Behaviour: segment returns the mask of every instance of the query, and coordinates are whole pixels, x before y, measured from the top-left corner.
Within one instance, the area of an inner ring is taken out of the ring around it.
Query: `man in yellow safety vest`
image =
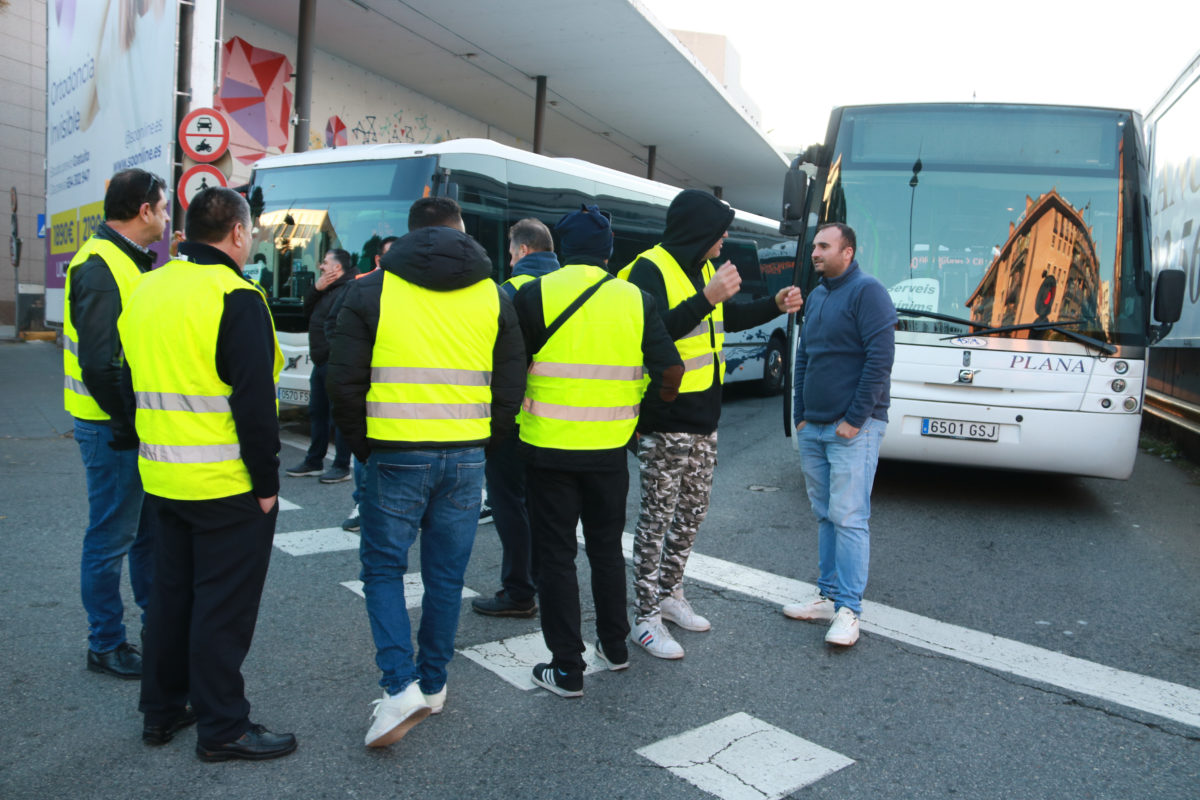
[[[735,332],[757,326],[782,313],[799,311],[802,301],[799,288],[789,287],[758,301],[726,305],[740,288],[741,278],[735,265],[728,261],[715,269],[711,261],[718,257],[735,213],[727,203],[704,191],[688,189],[676,196],[669,207],[664,235],[659,245],[641,254],[621,275],[654,297],[667,329],[675,341],[686,368],[678,399],[668,406],[649,396],[638,426],[638,455],[641,477],[641,506],[634,543],[635,605],[634,641],[652,655],[666,659],[683,658],[683,648],[665,628],[664,619],[687,631],[709,631],[710,621],[695,612],[683,594],[682,578],[699,526],[707,511],[717,450],[717,427],[720,416],[724,373],[724,331]]]
[[[520,421],[520,443],[526,462],[526,493],[531,532],[538,566],[537,579],[543,636],[552,660],[534,666],[533,683],[563,697],[579,697],[583,693],[584,652],[575,561],[577,525],[582,521],[596,614],[596,654],[611,671],[628,668],[625,564],[621,544],[629,479],[625,448],[633,436],[649,374],[651,391],[665,403],[676,397],[683,366],[650,297],[627,282],[615,279],[604,270],[614,242],[610,223],[594,204],[565,216],[557,225],[564,266],[520,288],[515,303],[531,364]]]
[[[122,563],[128,555],[130,582],[136,604],[145,610],[149,599],[152,570],[152,539],[142,515],[143,491],[137,468],[137,436],[134,429],[134,411],[117,319],[142,275],[152,267],[157,256],[148,246],[162,240],[168,223],[166,184],[160,177],[136,167],[112,175],[103,200],[105,219],[68,265],[64,306],[64,406],[74,419],[74,436],[83,458],[88,492],[89,520],[83,543],[81,565],[81,593],[89,624],[88,670],[135,680],[142,675],[142,659],[137,647],[127,642],[120,587]]]
[[[198,193],[189,204],[178,258],[142,278],[119,321],[137,404],[136,425],[140,442],[138,464],[155,526],[155,583],[148,613],[140,710],[144,713],[143,741],[163,745],[185,726],[197,722],[197,756],[206,761],[273,759],[291,753],[297,745],[293,734],[276,734],[250,721],[241,668],[251,644],[272,547],[277,512],[279,432],[274,386],[283,364],[265,294],[240,272],[250,255],[252,232],[249,206],[241,194],[227,188],[209,188]]]
[[[484,249],[468,236],[454,200],[441,197],[424,199],[454,206],[453,224],[421,227],[398,239],[381,259],[382,269],[352,283],[337,319],[327,374],[334,418],[366,472],[360,501],[362,581],[383,691],[364,741],[368,747],[388,747],[429,714],[441,711],[446,700],[446,666],[453,655],[465,572],[478,524],[484,471],[484,446],[511,430],[525,385],[524,356],[517,319],[510,300],[491,279],[492,265]],[[415,657],[405,594],[408,553],[419,534],[423,598]]]

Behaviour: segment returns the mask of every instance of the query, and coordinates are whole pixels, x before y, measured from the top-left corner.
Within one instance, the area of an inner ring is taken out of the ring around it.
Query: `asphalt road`
[[[350,548],[298,556],[275,550],[253,647],[244,669],[255,722],[296,733],[301,745],[293,756],[273,762],[205,764],[195,758],[190,730],[162,749],[141,745],[136,685],[85,671],[86,625],[78,597],[78,557],[86,513],[79,452],[55,412],[56,354],[0,346],[0,418],[11,438],[0,438],[0,627],[6,647],[0,648],[0,798],[281,797],[314,798],[687,798],[712,796],[638,752],[714,723],[758,724],[768,738],[731,738],[706,755],[677,757],[675,766],[696,776],[720,761],[723,797],[781,796],[799,763],[836,763],[825,776],[784,796],[854,798],[1196,798],[1200,793],[1200,488],[1181,466],[1143,452],[1130,482],[1051,477],[883,463],[875,484],[869,601],[984,636],[990,647],[1033,663],[1034,678],[870,628],[849,651],[824,646],[821,626],[787,620],[759,586],[743,590],[688,579],[688,596],[714,624],[711,633],[679,633],[687,657],[677,662],[657,661],[634,647],[630,671],[589,675],[578,701],[518,688],[462,654],[451,662],[447,711],[422,723],[386,752],[367,751],[362,744],[379,679],[362,599],[342,584],[358,578],[357,552]],[[781,436],[779,403],[730,388],[727,393],[712,507],[695,548],[703,556],[788,579],[815,581],[815,530],[791,441]],[[278,533],[337,527],[349,509],[350,487],[284,477],[282,496],[300,508],[280,512]],[[464,603],[458,650],[539,632],[537,621],[477,617]],[[465,583],[482,594],[496,589],[501,549],[492,526],[481,526]],[[1105,685],[1129,678],[1183,710],[1175,715],[1104,697]],[[1064,688],[1058,674],[1066,662],[1101,668],[1097,687]],[[822,747],[819,756],[792,758],[792,747]],[[632,530],[638,496],[634,480],[626,530]],[[285,465],[301,451],[284,447]],[[27,406],[41,416],[21,423]]]

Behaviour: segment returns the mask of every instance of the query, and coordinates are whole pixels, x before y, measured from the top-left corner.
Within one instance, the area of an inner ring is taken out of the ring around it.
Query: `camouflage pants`
[[[642,434],[638,442],[638,457],[640,464],[641,504],[633,548],[636,604],[636,621],[641,622],[660,613],[660,601],[681,587],[684,570],[699,527],[707,512],[717,453],[717,435],[716,431],[706,435],[687,433],[664,433]]]

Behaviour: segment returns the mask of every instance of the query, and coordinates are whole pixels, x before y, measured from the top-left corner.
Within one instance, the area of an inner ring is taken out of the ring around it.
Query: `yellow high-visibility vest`
[[[610,280],[589,297],[534,355],[528,373],[525,396],[519,418],[521,440],[535,446],[566,450],[593,450],[621,448],[629,441],[636,427],[645,386],[642,345],[645,312],[640,290],[625,281]],[[608,275],[603,268],[587,265],[566,265],[540,279],[544,323],[548,326],[587,289]]]
[[[371,359],[371,382],[366,397],[367,437],[374,440],[396,442],[472,442],[488,440],[491,426],[491,377],[494,349],[499,330],[499,297],[497,284],[487,278],[467,287],[449,292],[426,289],[385,270],[380,301],[379,325]]]
[[[131,372],[137,405],[136,428],[140,441],[138,465],[144,488],[151,494],[176,500],[204,500],[226,497],[252,491],[252,481],[244,463],[229,400],[233,388],[219,377],[216,365],[217,340],[226,294],[254,286],[224,264],[205,264],[176,260],[142,277],[118,322]],[[276,338],[273,371],[277,381],[284,361]]]
[[[122,308],[127,304],[130,295],[142,275],[135,263],[116,243],[93,235],[80,249],[68,265],[65,288],[63,330],[65,342],[63,353],[64,385],[64,408],[75,418],[93,421],[107,421],[111,417],[101,409],[84,384],[78,358],[78,334],[71,317],[71,293],[72,271],[94,254],[102,258],[110,270],[118,289]]]
[[[509,285],[513,286],[514,290],[518,290],[526,284],[536,279],[535,275],[525,274],[513,276],[501,285]]]
[[[698,325],[675,342],[679,354],[684,363],[685,372],[680,387],[680,393],[705,391],[713,385],[714,361],[719,362],[718,379],[722,384],[725,375],[723,303],[718,303],[712,312],[700,321]],[[663,278],[670,309],[674,308],[696,293],[696,289],[676,260],[660,244],[638,256],[617,274],[627,280],[634,264],[639,258],[645,258],[656,266]],[[706,261],[702,268],[703,283],[707,286],[715,271],[711,261]]]

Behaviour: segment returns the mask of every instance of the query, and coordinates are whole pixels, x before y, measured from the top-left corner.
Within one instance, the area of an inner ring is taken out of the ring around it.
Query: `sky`
[[[966,0],[842,0],[839,4],[787,0],[633,0],[668,28],[725,34],[741,56],[741,85],[761,108],[763,129],[778,148],[802,147],[823,140],[830,110],[840,104],[922,101],[960,101],[1054,103],[1130,108],[1145,114],[1200,52],[1200,3],[1195,0],[1138,0],[1128,5],[1092,0],[1011,0],[1001,3]]]

